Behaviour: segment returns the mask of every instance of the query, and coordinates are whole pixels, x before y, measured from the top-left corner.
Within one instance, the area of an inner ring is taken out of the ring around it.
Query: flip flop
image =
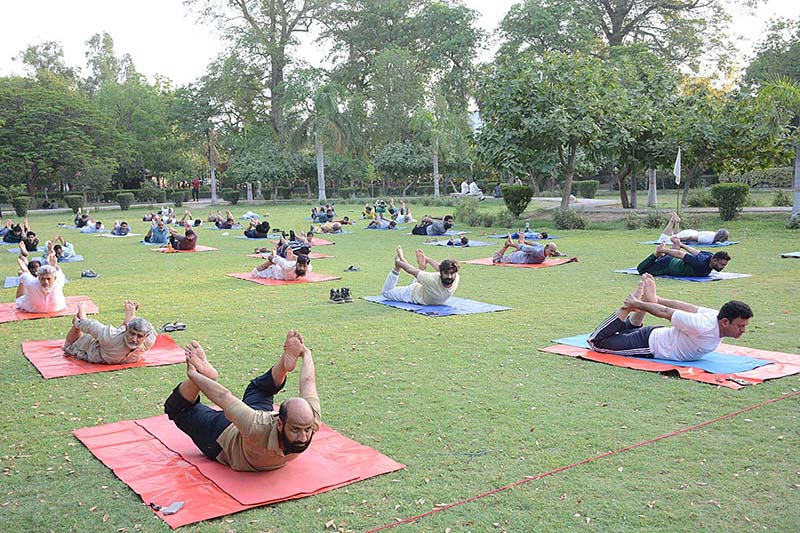
[[[350,266],[343,271],[348,272],[356,272],[360,271],[360,268],[356,266],[352,265]]]
[[[182,331],[186,329],[186,325],[182,323],[178,322],[171,323],[166,323],[159,329],[164,332],[169,332]]]

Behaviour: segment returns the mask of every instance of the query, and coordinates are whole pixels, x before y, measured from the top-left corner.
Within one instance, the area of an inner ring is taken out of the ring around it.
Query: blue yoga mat
[[[496,246],[495,244],[483,241],[473,240],[471,238],[467,246],[448,245],[446,241],[424,242],[426,243],[422,243],[426,245],[443,246],[449,248],[466,248],[473,247],[492,246]]]
[[[705,282],[725,280],[750,277],[752,275],[728,272],[718,272],[712,271],[708,276],[700,277],[686,277],[662,275],[655,277],[662,279],[672,279],[680,281],[701,282]],[[638,276],[640,275],[636,268],[628,268],[630,269],[618,270],[612,271],[616,273],[630,274]]]
[[[524,236],[526,240],[547,240],[558,239],[559,237],[554,235],[550,235],[546,238],[535,239],[536,234],[532,232],[525,232]],[[507,239],[509,235],[513,235],[517,233],[515,232],[511,234],[498,234],[486,235],[491,238],[503,239]],[[517,237],[511,237],[514,238],[519,238]]]
[[[510,310],[510,307],[499,306],[456,297],[449,298],[444,305],[425,305],[387,300],[381,296],[365,296],[363,299],[376,303],[414,312],[426,316],[445,316],[471,314]]]
[[[800,258],[800,252],[793,252],[789,253],[781,254],[781,257],[784,258]]]
[[[18,246],[10,248],[6,250],[10,253],[12,253],[19,254],[21,250],[20,250],[19,246]],[[40,252],[44,251],[44,248],[39,247],[35,250],[29,250],[29,253]],[[12,243],[7,243],[10,244]]]
[[[772,361],[742,356],[711,352],[699,360],[691,361],[677,361],[664,359],[631,357],[633,359],[662,363],[676,366],[697,368],[714,374],[729,374],[747,371],[772,363]],[[584,334],[571,337],[557,339],[552,341],[561,344],[590,349],[587,341],[589,334]]]
[[[243,226],[239,224],[235,224],[232,228],[220,228],[215,225],[211,224],[207,226],[201,226],[205,228],[205,229],[214,230],[228,231],[242,229]]]
[[[57,262],[59,263],[67,263],[84,261],[84,257],[78,254],[76,254],[66,259],[62,259]],[[38,260],[40,260],[42,264],[46,264],[46,257],[42,257]]]
[[[147,242],[143,240],[139,240],[140,244],[142,244],[146,246],[166,246],[167,244],[167,242],[163,243],[153,243]]]
[[[4,280],[3,288],[14,288],[18,287],[19,283],[19,276],[7,276]],[[69,280],[65,278],[65,283],[69,283]]]
[[[281,236],[268,235],[267,237],[261,238],[254,238],[248,237],[244,235],[238,235],[234,238],[250,240],[262,241],[272,239],[278,238]]]
[[[403,227],[397,226],[393,229],[388,227],[384,228],[366,227],[363,229],[368,230],[389,231],[406,230],[407,228],[408,227]]]
[[[738,241],[724,241],[710,244],[686,243],[689,246],[696,248],[712,248],[729,246],[741,243]],[[657,240],[653,241],[647,241],[641,242],[638,244],[651,245],[656,245],[660,244],[660,241]]]

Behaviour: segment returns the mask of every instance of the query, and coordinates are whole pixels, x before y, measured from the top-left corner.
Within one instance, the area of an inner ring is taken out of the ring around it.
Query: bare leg
[[[644,318],[646,313],[644,311],[636,310],[631,312],[629,316],[630,322],[632,325],[638,327],[643,325]],[[642,300],[644,294],[646,290],[646,286],[645,273],[640,280],[636,288],[632,294],[637,300]]]
[[[65,340],[65,344],[71,344],[78,340],[83,333],[75,326],[75,321],[73,321],[73,325],[70,329],[67,335]],[[75,316],[75,320],[81,320],[86,319],[86,304],[83,302],[79,302],[77,306],[77,312]]]
[[[214,367],[210,364],[202,347],[197,341],[193,341],[184,348],[186,357],[190,361],[200,374],[215,381],[218,379],[218,373]],[[185,379],[179,386],[178,390],[182,397],[190,402],[194,402],[200,394],[200,389],[189,379]]]

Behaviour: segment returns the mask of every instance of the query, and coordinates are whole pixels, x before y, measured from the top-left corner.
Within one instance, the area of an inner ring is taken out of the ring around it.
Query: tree
[[[529,153],[536,150],[557,154],[564,177],[561,208],[568,209],[573,177],[581,153],[599,149],[606,131],[616,131],[624,129],[622,101],[626,98],[618,82],[616,72],[605,63],[584,54],[547,53],[542,62],[525,55],[495,67],[485,78],[477,97],[484,125],[479,135],[479,143],[486,145],[481,151],[491,154],[488,159],[498,160],[498,154],[506,145],[518,155],[509,162],[511,168],[525,169],[524,159],[530,160]]]
[[[75,69],[66,66],[64,62],[64,55],[61,43],[53,41],[46,41],[36,45],[30,45],[15,58],[22,61],[28,68],[30,77],[35,77],[43,72],[47,72],[54,76],[62,78],[71,82],[75,82],[77,75]]]
[[[770,23],[766,35],[756,47],[756,56],[747,68],[743,82],[746,87],[756,88],[763,82],[776,76],[783,76],[796,81],[800,81],[800,20],[792,21],[784,19],[779,19]]]
[[[382,193],[388,195],[388,186],[390,177],[393,184],[405,184],[403,194],[405,195],[409,188],[419,181],[419,177],[430,171],[428,152],[421,146],[407,142],[403,143],[389,143],[377,151],[373,159],[374,167],[383,174]]]
[[[770,120],[771,132],[777,136],[783,134],[791,139],[794,148],[793,171],[793,199],[792,218],[800,216],[800,167],[800,129],[799,125],[800,117],[800,82],[788,78],[784,76],[775,76],[766,80],[759,93],[759,99],[774,109],[773,120]]]
[[[265,181],[271,186],[273,198],[277,198],[279,185],[291,186],[292,181],[297,175],[299,162],[295,156],[273,143],[265,143],[234,155],[231,159],[229,167],[225,176],[238,184]]]

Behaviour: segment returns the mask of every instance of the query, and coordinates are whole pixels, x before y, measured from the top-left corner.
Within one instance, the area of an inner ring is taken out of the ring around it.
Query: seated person
[[[186,379],[177,386],[165,402],[164,411],[177,427],[187,434],[206,457],[228,466],[235,471],[254,471],[275,470],[294,460],[310,446],[314,435],[320,428],[320,405],[316,385],[316,374],[311,352],[305,345],[301,334],[290,329],[283,345],[283,353],[269,371],[251,381],[240,400],[218,382],[218,372],[209,362],[201,345],[195,341],[186,346]],[[273,398],[285,385],[287,374],[295,369],[299,357],[303,360],[299,382],[299,397],[283,399],[278,413],[273,412]],[[200,403],[201,392],[222,410],[212,409]]]
[[[184,223],[184,236],[179,235],[177,230],[170,227],[167,228],[170,234],[168,244],[175,250],[186,251],[195,249],[197,241],[197,235],[188,223]]]
[[[525,241],[524,236],[515,244],[509,236],[501,249],[492,258],[492,263],[509,264],[540,264],[544,262],[547,257],[560,256],[555,243],[549,243],[544,246],[535,242],[529,244]],[[509,248],[515,249],[512,253],[505,255]]]
[[[309,230],[310,233],[324,233],[329,234],[338,233],[342,231],[340,223],[334,222],[328,222],[315,226],[311,226]]]
[[[61,235],[55,237],[52,241],[46,241],[44,255],[42,257],[42,263],[46,262],[47,250],[52,249],[58,263],[68,261],[76,255],[73,244],[66,241]]]
[[[395,230],[397,224],[395,220],[390,220],[379,218],[369,222],[366,229]]]
[[[690,229],[680,230],[680,224],[681,220],[677,213],[673,212],[667,225],[658,240],[663,244],[669,244],[673,236],[678,238],[681,242],[708,245],[720,242],[726,242],[729,238],[729,232],[725,229],[720,229],[715,232],[711,231],[699,231]]]
[[[11,220],[7,220],[2,232],[3,242],[15,244],[19,243],[23,240],[24,236],[23,227],[18,224],[13,224]]]
[[[250,220],[248,229],[244,230],[244,235],[249,238],[254,239],[259,239],[268,238],[270,233],[270,225],[268,221],[261,222],[257,219],[253,219],[255,220]]]
[[[666,299],[657,295],[655,281],[651,275],[644,274],[635,291],[627,296],[621,307],[602,322],[588,338],[588,342],[593,351],[633,357],[655,358],[679,361],[695,361],[716,350],[723,337],[740,338],[753,315],[749,305],[739,301],[730,301],[724,304],[719,311],[694,305],[677,300]],[[646,314],[669,320],[671,327],[643,326]]]
[[[451,236],[446,243],[447,246],[468,247],[469,245],[469,240],[466,236],[462,236],[458,238]]]
[[[88,222],[85,226],[80,229],[80,233],[101,233],[105,231],[102,221],[96,221],[90,217]]]
[[[169,240],[169,230],[162,219],[158,215],[154,215],[154,219],[151,223],[151,227],[145,235],[143,240],[148,243],[155,244],[167,244]]]
[[[377,217],[374,206],[368,205],[370,204],[365,204],[364,210],[362,213],[362,218],[365,219],[369,220],[373,220]]]
[[[494,188],[493,195],[494,198],[502,198],[501,184],[498,182]]]
[[[122,221],[122,222],[115,220],[114,227],[111,232],[112,235],[119,236],[127,236],[130,232],[130,227],[126,221]]]
[[[78,304],[78,310],[62,347],[64,354],[90,363],[111,364],[119,364],[134,363],[142,359],[143,355],[153,346],[156,340],[156,334],[150,322],[135,315],[139,305],[126,299],[124,305],[125,315],[122,325],[118,327],[107,325],[86,317],[86,305],[83,301]]]
[[[389,273],[382,290],[383,297],[388,300],[413,303],[424,305],[440,305],[453,295],[459,284],[459,266],[457,262],[449,259],[444,260],[440,263],[427,257],[421,249],[416,251],[418,268],[413,267],[404,258],[402,247],[398,245],[396,255],[394,269]],[[396,287],[401,269],[416,278],[414,282],[404,287]],[[432,266],[439,273],[425,272],[427,265]]]
[[[477,182],[474,181],[474,179],[469,179],[469,196],[476,196],[483,200],[483,195],[482,191],[478,186]]]
[[[423,235],[436,236],[445,235],[448,230],[453,227],[453,215],[446,215],[441,219],[427,215],[425,215],[417,225],[412,228],[412,234],[419,235]]]
[[[655,252],[643,260],[636,268],[640,274],[648,273],[657,276],[665,275],[681,277],[701,277],[708,276],[712,270],[719,272],[725,268],[731,258],[727,252],[720,251],[712,255],[710,252],[700,251],[681,243],[677,237],[673,237],[673,248],[668,248],[662,244],[658,245]]]
[[[48,252],[48,263],[39,267],[37,276],[33,276],[24,263],[20,261],[20,266],[24,271],[20,276],[16,296],[16,305],[18,309],[31,313],[57,312],[66,308],[66,299],[63,293],[63,289],[66,279],[57,262],[51,248]]]
[[[460,186],[460,194],[461,196],[465,196],[469,195],[469,184],[466,180],[462,180],[462,182]]]
[[[303,277],[312,270],[311,261],[308,255],[302,254],[296,256],[290,249],[286,251],[286,258],[279,256],[275,250],[267,256],[267,261],[252,270],[251,273],[252,277],[279,280],[293,280]]]

